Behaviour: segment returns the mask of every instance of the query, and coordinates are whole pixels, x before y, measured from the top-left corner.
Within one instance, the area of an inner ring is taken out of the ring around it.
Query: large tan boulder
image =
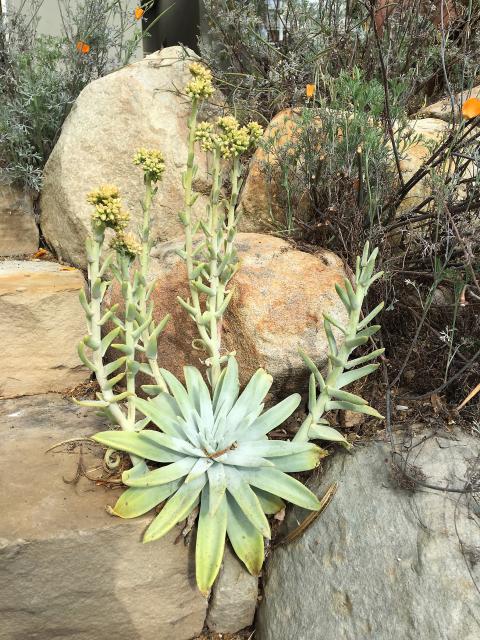
[[[451,97],[446,97],[430,105],[424,107],[417,113],[421,117],[436,118],[451,122],[453,114]],[[453,101],[455,108],[455,117],[458,121],[462,119],[461,109],[464,102],[469,98],[480,98],[480,85],[468,90],[458,93],[454,96]]]
[[[269,235],[240,233],[237,244],[241,267],[232,281],[234,295],[224,319],[222,343],[225,352],[236,351],[240,368],[241,380],[244,384],[259,367],[263,367],[274,376],[274,392],[282,393],[306,385],[309,374],[297,352],[300,346],[321,366],[326,363],[327,343],[323,327],[323,312],[327,312],[341,322],[346,322],[346,312],[336,293],[334,285],[343,281],[345,273],[341,260],[331,252],[322,250],[314,255],[297,250],[284,240]],[[152,297],[155,307],[155,317],[158,321],[170,312],[173,317],[158,342],[160,365],[182,378],[182,367],[187,364],[199,366],[206,355],[191,347],[192,340],[198,337],[194,323],[176,301],[177,295],[188,298],[188,288],[184,263],[174,252],[183,245],[179,240],[156,246],[151,275],[158,279]],[[119,301],[118,285],[111,293],[111,302]]]
[[[34,217],[32,197],[23,190],[12,185],[0,185],[0,256],[8,257],[25,255],[33,253],[38,249],[39,241],[39,231]]]
[[[183,205],[182,173],[185,168],[187,153],[187,121],[190,105],[186,97],[179,94],[191,77],[188,68],[189,61],[181,47],[170,47],[93,82],[82,91],[63,126],[60,137],[46,165],[44,186],[41,199],[41,228],[47,242],[59,257],[81,268],[86,265],[84,244],[90,225],[91,206],[86,203],[86,194],[101,184],[115,184],[120,190],[127,209],[131,212],[133,229],[140,222],[142,215],[140,203],[144,191],[142,171],[132,165],[132,158],[136,150],[141,147],[160,149],[165,157],[166,170],[153,206],[153,236],[155,240],[168,240],[183,233],[177,216]],[[195,212],[204,211],[206,202],[205,190],[208,185],[204,154],[198,154],[197,161],[199,169],[194,188],[199,197],[195,205]]]
[[[81,271],[52,262],[7,260],[0,262],[0,333],[2,337],[0,379],[0,398],[41,393],[49,391],[66,392],[87,379],[90,372],[81,364],[76,351],[76,344],[86,332],[84,313],[77,296],[85,283]]]

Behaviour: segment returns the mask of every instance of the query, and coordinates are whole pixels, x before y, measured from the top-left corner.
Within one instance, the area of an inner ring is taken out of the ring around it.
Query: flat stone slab
[[[85,316],[78,297],[85,283],[82,271],[52,262],[40,261],[6,260],[0,262],[0,333],[2,337],[2,365],[0,369],[0,398],[51,392],[66,392],[89,378],[90,373],[82,364],[78,356],[76,346],[86,332]]]
[[[77,407],[56,394],[38,396],[0,401],[0,485],[2,489],[0,499],[0,640],[107,640],[188,640],[200,634],[206,615],[207,601],[195,587],[193,549],[174,542],[179,532],[178,527],[162,539],[150,544],[140,544],[140,538],[151,517],[124,521],[106,514],[105,505],[114,503],[119,492],[93,483],[83,478],[76,484],[68,484],[76,475],[79,459],[79,449],[67,454],[65,446],[48,453],[47,449],[59,442],[73,438],[86,437],[106,427],[92,410]],[[101,463],[101,450],[84,443],[83,464],[89,474]]]

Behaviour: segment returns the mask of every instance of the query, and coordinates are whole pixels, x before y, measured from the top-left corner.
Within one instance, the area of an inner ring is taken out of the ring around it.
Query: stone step
[[[84,313],[78,298],[79,293],[85,283],[81,271],[52,262],[35,261],[7,260],[0,262],[0,333],[2,337],[2,366],[0,370],[0,398],[51,392],[66,392],[89,378],[89,372],[81,363],[76,352],[76,344],[86,332]]]
[[[65,482],[75,477],[79,458],[79,447],[67,454],[64,447],[45,454],[52,445],[72,438],[85,437],[105,427],[92,411],[79,408],[55,394],[0,401],[0,484],[3,488],[0,500],[0,612],[0,639],[77,640],[187,640],[201,633],[206,615],[207,602],[195,586],[193,549],[174,542],[179,532],[178,528],[159,541],[144,545],[139,542],[150,517],[126,521],[107,515],[105,505],[113,505],[120,492],[96,485],[83,478],[76,485]],[[101,449],[84,443],[83,462],[87,471],[101,464]]]
[[[0,498],[0,640],[178,640],[189,640],[201,634],[207,617],[207,599],[200,594],[195,583],[194,544],[175,543],[181,532],[181,524],[162,539],[149,544],[141,544],[142,535],[153,514],[133,520],[122,520],[107,514],[105,506],[114,504],[121,490],[98,485],[82,476],[74,483],[80,463],[90,477],[102,462],[102,449],[89,441],[67,443],[48,452],[53,445],[78,438],[85,438],[108,426],[92,409],[80,408],[58,394],[47,394],[0,401],[0,485],[3,489]],[[228,549],[223,569],[213,590],[207,623],[210,628],[223,633],[237,631],[252,623],[257,599],[257,579],[249,575]]]

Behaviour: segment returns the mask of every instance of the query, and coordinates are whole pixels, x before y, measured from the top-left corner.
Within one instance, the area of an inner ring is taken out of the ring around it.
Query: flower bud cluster
[[[165,165],[163,156],[161,152],[157,150],[148,150],[144,148],[140,148],[134,156],[133,161],[134,165],[141,166],[146,177],[148,178],[154,183],[158,182],[161,178],[165,170]]]
[[[128,257],[133,260],[138,255],[142,252],[142,247],[133,234],[119,231],[110,243],[110,248]]]
[[[105,185],[88,194],[87,198],[87,202],[95,207],[91,215],[91,219],[94,224],[114,229],[116,231],[121,231],[127,227],[130,217],[128,212],[122,209],[122,205],[118,190],[115,186]]]
[[[205,99],[211,96],[214,92],[214,88],[212,82],[212,75],[211,71],[199,63],[194,61],[189,68],[191,75],[192,73],[193,79],[185,86],[185,91],[191,100],[200,99]]]
[[[205,122],[198,124],[195,134],[195,138],[200,144],[203,151],[212,151],[214,148],[218,148],[221,156],[226,159],[235,157],[247,151],[250,147],[255,145],[263,133],[262,127],[256,122],[251,122],[244,126],[240,126],[237,120],[234,116],[229,115],[221,117],[217,120],[217,133],[213,124]]]

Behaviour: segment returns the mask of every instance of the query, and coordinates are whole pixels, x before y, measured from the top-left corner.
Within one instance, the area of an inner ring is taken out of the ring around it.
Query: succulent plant
[[[325,380],[315,364],[304,352],[299,352],[310,371],[309,396],[309,414],[294,438],[297,442],[318,439],[336,441],[348,447],[350,446],[344,436],[334,429],[323,416],[326,411],[341,409],[368,415],[382,419],[381,413],[369,406],[367,401],[357,395],[344,391],[343,387],[372,373],[379,367],[378,363],[366,364],[384,352],[383,348],[374,350],[368,354],[350,360],[351,353],[359,346],[366,344],[371,337],[380,330],[380,325],[368,325],[384,307],[383,301],[377,305],[365,318],[361,319],[362,306],[369,288],[373,282],[382,277],[383,272],[377,272],[374,276],[375,263],[378,252],[377,248],[371,252],[368,241],[365,245],[362,257],[357,257],[356,271],[354,285],[345,277],[344,286],[336,285],[336,290],[349,315],[348,323],[345,327],[328,315],[324,313],[324,327],[329,346],[328,357],[328,372]],[[333,326],[342,334],[343,340],[339,345],[334,335]]]
[[[222,560],[226,534],[236,553],[252,574],[258,574],[263,564],[264,552],[263,538],[270,538],[270,528],[265,514],[277,513],[284,505],[283,499],[311,510],[319,509],[319,501],[303,484],[285,473],[313,469],[325,453],[314,444],[267,439],[267,434],[290,416],[300,403],[300,396],[295,393],[263,413],[263,401],[272,383],[272,377],[261,369],[256,372],[240,395],[237,361],[231,356],[212,396],[199,371],[193,367],[185,367],[186,389],[169,371],[161,370],[172,395],[161,393],[151,400],[135,399],[136,406],[158,429],[145,429],[137,433],[109,431],[96,434],[93,439],[107,446],[133,454],[145,460],[123,473],[122,480],[129,487],[120,498],[113,509],[114,514],[124,518],[131,518],[144,514],[163,501],[169,499],[145,532],[144,543],[160,538],[200,505],[196,546],[196,574],[198,586],[206,594],[216,578]],[[164,464],[150,471],[145,461]]]

